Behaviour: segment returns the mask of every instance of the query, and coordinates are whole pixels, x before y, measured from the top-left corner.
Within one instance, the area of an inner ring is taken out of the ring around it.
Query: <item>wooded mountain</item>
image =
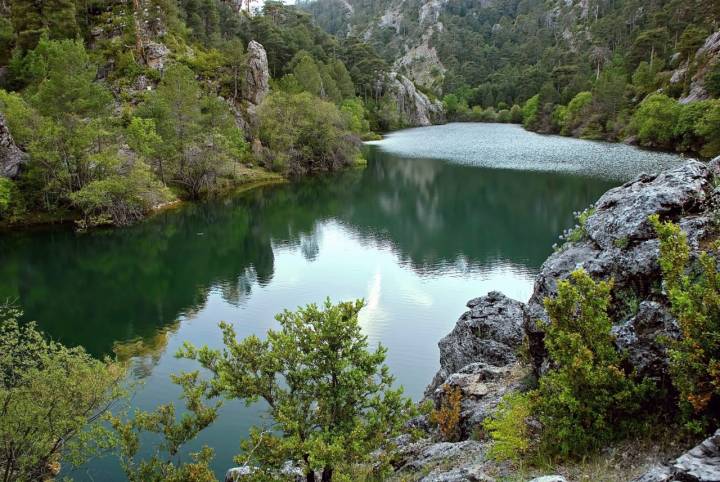
[[[434,95],[452,95],[446,102],[449,113],[476,120],[493,120],[493,115],[482,110],[489,108],[500,110],[525,102],[538,94],[539,117],[526,122],[526,126],[546,132],[561,132],[585,137],[618,139],[637,134],[640,129],[629,129],[631,118],[638,104],[650,94],[659,92],[684,104],[720,95],[720,2],[697,0],[547,0],[316,0],[303,5],[327,31],[362,39],[378,51],[389,64]],[[578,119],[563,123],[563,111],[553,114],[556,106],[567,106],[581,93],[572,108],[585,111]],[[653,139],[645,144],[657,147],[679,147],[682,133],[671,140]],[[703,147],[696,144],[682,149]]]

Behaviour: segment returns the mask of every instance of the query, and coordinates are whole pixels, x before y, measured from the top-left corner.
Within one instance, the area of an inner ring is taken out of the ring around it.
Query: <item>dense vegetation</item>
[[[696,54],[710,34],[718,30],[720,11],[719,2],[670,0],[562,1],[494,0],[490,2],[452,0],[439,6],[428,1],[350,1],[352,11],[340,0],[318,0],[305,6],[328,31],[361,35],[401,72],[412,76],[430,92],[444,99],[450,117],[459,120],[520,122],[507,111],[514,105],[525,106],[524,125],[531,130],[596,139],[623,140],[632,136],[643,146],[699,153],[708,157],[720,154],[720,133],[717,128],[720,109],[717,99],[679,105],[676,100],[690,93],[696,73],[704,77],[705,91],[715,99],[720,95],[720,64],[716,54]],[[437,54],[410,55],[409,47],[421,45]]]
[[[0,441],[0,479],[4,482],[49,480],[58,474],[61,462],[70,465],[81,465],[90,457],[112,446],[110,431],[101,422],[101,418],[112,402],[120,396],[119,386],[124,373],[121,367],[107,361],[96,360],[79,347],[69,348],[45,338],[32,323],[22,325],[18,318],[23,314],[13,306],[1,305],[0,310]]]
[[[289,175],[337,169],[358,161],[358,139],[380,128],[397,127],[397,104],[377,90],[376,81],[384,75],[386,65],[369,47],[350,41],[342,42],[314,26],[307,13],[269,1],[258,15],[250,16],[221,0],[79,2],[75,0],[48,3],[38,10],[30,0],[16,0],[0,5],[0,109],[15,140],[28,156],[18,180],[0,179],[0,222],[81,215],[81,227],[100,224],[129,225],[153,209],[179,198],[200,198],[242,183],[270,176],[261,168]],[[247,84],[248,55],[245,47],[251,39],[260,42],[267,52],[272,92],[260,106],[250,105],[256,86]],[[289,124],[286,114],[301,122]]]

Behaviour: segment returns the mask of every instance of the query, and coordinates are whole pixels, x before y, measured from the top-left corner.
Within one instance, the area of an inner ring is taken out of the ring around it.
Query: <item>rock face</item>
[[[681,104],[709,98],[709,95],[705,88],[704,83],[705,76],[710,70],[714,66],[720,61],[720,31],[716,31],[707,37],[702,47],[699,48],[695,55],[695,59],[702,59],[702,63],[699,65],[691,80],[688,94],[680,99]],[[687,66],[681,77],[683,78],[687,71]]]
[[[22,165],[26,160],[26,154],[16,145],[7,125],[4,115],[0,112],[0,177],[16,178],[19,173]]]
[[[546,260],[535,282],[534,291],[526,307],[524,325],[535,370],[541,374],[546,365],[542,331],[536,321],[548,319],[543,304],[544,298],[555,296],[558,281],[565,279],[577,268],[584,268],[594,279],[614,279],[614,318],[622,320],[615,329],[620,347],[629,349],[629,360],[641,374],[662,380],[667,379],[665,350],[657,340],[661,336],[677,336],[677,327],[669,314],[664,297],[655,289],[662,281],[657,260],[659,243],[648,220],[650,214],[659,214],[662,219],[677,222],[686,233],[693,255],[697,255],[702,241],[707,237],[713,226],[714,214],[713,173],[719,161],[715,161],[709,166],[696,161],[689,162],[655,176],[642,175],[635,180],[610,190],[600,198],[584,226],[585,240],[563,246]]]
[[[434,401],[436,408],[442,405],[446,389],[461,389],[460,437],[465,438],[471,436],[472,432],[496,407],[503,395],[508,391],[516,388],[516,384],[510,381],[513,369],[517,361],[515,354],[523,339],[522,326],[524,318],[524,305],[497,292],[491,292],[486,296],[470,300],[466,306],[471,309],[460,317],[451,333],[439,342],[441,367],[426,390],[425,397]]]
[[[246,76],[245,81],[245,87],[243,94],[245,100],[254,105],[259,105],[269,92],[269,80],[270,78],[266,51],[262,45],[253,40],[249,42],[247,50],[248,55]]]
[[[402,122],[406,125],[411,126],[425,126],[444,121],[444,110],[441,102],[437,101],[432,101],[423,93],[418,90],[410,79],[402,75],[391,73],[382,86],[380,90],[386,90],[395,100],[398,106],[400,113]]]
[[[488,366],[503,367],[515,362],[515,352],[523,339],[522,326],[524,318],[523,304],[509,298],[498,292],[491,292],[486,296],[470,300],[466,306],[471,309],[459,318],[453,330],[438,343],[440,351],[440,368],[426,391],[426,396],[430,396],[449,376],[474,363],[481,362]]]
[[[720,481],[720,430],[669,464],[654,467],[643,475],[633,480],[632,482],[715,482]]]

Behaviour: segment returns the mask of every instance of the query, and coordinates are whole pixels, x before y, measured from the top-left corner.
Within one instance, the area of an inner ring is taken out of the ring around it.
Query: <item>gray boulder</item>
[[[616,345],[627,354],[629,362],[634,366],[640,376],[657,377],[664,379],[669,377],[667,360],[666,345],[662,342],[663,338],[678,338],[680,334],[679,326],[665,305],[655,301],[642,301],[639,306],[637,314],[612,329],[616,339]]]
[[[547,476],[543,476],[535,478],[529,481],[530,482],[567,482],[567,481],[563,476],[557,475],[545,475]]]
[[[674,169],[665,171],[656,176],[641,175],[635,180],[608,191],[599,199],[595,206],[595,211],[588,219],[585,227],[589,238],[602,249],[611,249],[618,244],[632,243],[653,238],[654,232],[647,218],[654,213],[662,216],[675,215],[699,209],[707,199],[710,187],[708,166],[697,161],[691,161]]]
[[[636,478],[631,482],[720,482],[720,429],[711,436],[669,464],[654,467],[640,477]]]
[[[259,42],[253,40],[248,43],[247,51],[248,57],[247,62],[247,66],[243,96],[248,102],[254,105],[259,105],[269,92],[269,81],[270,77],[267,56],[265,49]]]
[[[435,391],[450,375],[475,362],[480,362],[497,367],[508,366],[516,361],[515,353],[523,338],[522,325],[524,317],[524,304],[513,300],[498,292],[491,292],[486,296],[470,300],[466,306],[471,309],[461,316],[452,331],[439,342],[440,354],[440,369],[426,390],[426,396],[431,396]]]
[[[26,154],[16,145],[8,127],[4,116],[0,111],[0,177],[14,178],[18,176],[22,165],[26,162],[27,158]]]

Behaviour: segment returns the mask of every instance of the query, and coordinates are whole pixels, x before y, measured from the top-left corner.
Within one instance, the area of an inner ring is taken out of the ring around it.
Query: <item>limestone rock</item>
[[[615,320],[625,320],[615,328],[619,345],[629,349],[629,360],[638,371],[661,380],[667,378],[665,353],[656,340],[659,335],[673,335],[672,321],[662,297],[656,290],[662,279],[657,259],[659,243],[647,218],[652,214],[660,214],[662,218],[678,223],[686,233],[692,256],[697,256],[702,242],[712,230],[716,206],[713,184],[714,173],[720,170],[720,161],[705,164],[692,160],[655,176],[641,175],[635,180],[606,192],[595,205],[595,210],[585,223],[586,239],[565,245],[546,260],[536,278],[533,293],[525,308],[524,326],[535,371],[541,374],[547,367],[543,341],[543,332],[537,320],[547,321],[543,299],[555,296],[558,282],[567,278],[575,269],[582,268],[595,279],[614,279],[612,315]],[[637,313],[630,312],[639,307]]]
[[[713,66],[720,62],[720,31],[716,31],[708,36],[703,45],[698,50],[695,55],[695,59],[701,59],[703,60],[692,77],[688,93],[679,100],[682,104],[705,99],[710,97],[704,85],[705,76]]]
[[[522,342],[523,304],[509,298],[498,292],[491,292],[486,296],[470,300],[466,306],[471,309],[461,316],[453,330],[439,342],[440,354],[440,369],[426,391],[426,396],[430,395],[445,381],[448,376],[475,362],[480,362],[498,367],[508,365],[515,361],[515,351]]]
[[[4,116],[0,111],[0,177],[16,178],[19,173],[22,165],[26,162],[27,156],[16,144],[8,127]]]
[[[411,126],[427,126],[435,123],[444,121],[444,110],[441,101],[432,101],[423,93],[417,90],[412,81],[406,77],[395,73],[390,73],[387,78],[381,81],[381,85],[378,86],[379,90],[386,91],[396,101],[401,117],[402,122],[406,125]]]
[[[610,249],[619,242],[629,242],[653,238],[654,233],[648,219],[651,214],[670,215],[697,209],[706,200],[709,184],[707,165],[696,161],[691,161],[683,165],[654,176],[642,175],[635,180],[608,191],[596,202],[595,211],[587,220],[586,230],[589,237],[603,249]]]
[[[263,100],[269,91],[269,82],[270,76],[266,51],[262,45],[256,41],[253,40],[249,42],[247,50],[248,55],[246,76],[245,81],[245,88],[243,94],[244,98],[252,104],[259,105]]]
[[[170,56],[170,51],[168,47],[160,42],[150,41],[145,44],[144,48],[145,58],[147,66],[155,70],[163,70]]]
[[[670,314],[667,307],[655,301],[642,301],[639,306],[637,314],[612,330],[615,335],[618,348],[626,352],[630,363],[636,368],[638,375],[659,378],[663,379],[669,377],[666,346],[662,341],[663,338],[676,338],[680,336],[680,331],[676,321]]]
[[[667,465],[656,466],[641,476],[632,480],[633,482],[720,482],[720,430],[710,437],[678,458],[673,462]]]
[[[543,476],[535,478],[529,481],[530,482],[567,482],[567,481],[563,476],[557,475],[545,475],[547,476]]]

